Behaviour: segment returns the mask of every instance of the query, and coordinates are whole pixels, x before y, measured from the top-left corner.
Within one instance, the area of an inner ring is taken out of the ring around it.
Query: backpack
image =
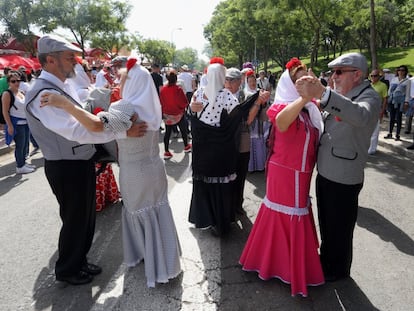
[[[11,97],[11,101],[9,109],[10,112],[11,107],[14,107],[17,111],[17,107],[14,105],[15,97],[13,93],[10,89],[7,89],[1,94],[0,99],[0,124],[6,124],[6,122],[4,118],[2,106],[1,99],[4,92],[9,92],[9,93]]]

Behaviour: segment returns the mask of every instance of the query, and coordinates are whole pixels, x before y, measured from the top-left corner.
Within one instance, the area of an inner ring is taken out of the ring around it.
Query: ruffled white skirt
[[[158,143],[159,131],[148,131],[143,138],[128,138],[118,140],[120,172],[120,189],[123,201],[122,225],[124,260],[125,264],[131,267],[144,260],[145,264],[145,271],[148,287],[154,287],[156,283],[165,283],[178,275],[181,271],[180,260],[181,250],[168,198],[167,180],[165,170],[164,163],[160,157]]]

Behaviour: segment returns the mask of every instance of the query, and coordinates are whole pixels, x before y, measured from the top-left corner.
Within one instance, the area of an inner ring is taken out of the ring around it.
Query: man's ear
[[[357,70],[355,73],[354,77],[354,81],[360,81],[365,79],[363,72],[361,70]]]
[[[51,63],[49,64],[54,64],[56,62],[56,58],[55,57],[51,55],[47,55],[46,58],[46,62],[47,64]]]

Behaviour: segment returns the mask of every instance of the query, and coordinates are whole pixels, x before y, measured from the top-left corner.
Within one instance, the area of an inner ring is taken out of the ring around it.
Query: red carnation
[[[302,65],[301,61],[297,58],[292,58],[286,65],[286,69],[290,70],[295,67],[301,66]]]
[[[136,58],[129,58],[127,61],[126,66],[128,72],[135,64],[136,64],[137,60]]]
[[[252,70],[250,70],[246,72],[246,77],[248,77],[252,75],[254,75],[255,72]]]
[[[97,107],[93,110],[93,114],[97,115],[99,112],[103,111],[105,110],[101,107]]]
[[[218,63],[222,65],[224,65],[224,59],[220,57],[214,57],[210,59],[210,64]]]

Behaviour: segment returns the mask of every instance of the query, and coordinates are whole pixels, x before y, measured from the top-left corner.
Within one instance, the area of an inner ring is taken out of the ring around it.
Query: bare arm
[[[250,125],[254,120],[261,106],[264,106],[269,99],[270,97],[270,92],[268,91],[260,90],[260,94],[259,96],[252,107],[250,108],[247,120],[247,124]]]
[[[1,108],[3,113],[4,119],[8,127],[8,132],[11,136],[13,134],[14,130],[13,124],[12,124],[9,112],[11,104],[11,97],[9,92],[5,91],[1,96],[2,96],[2,107],[0,107]]]
[[[276,125],[279,130],[279,131],[284,132],[288,129],[290,125],[298,116],[300,112],[303,108],[307,102],[307,100],[301,97],[297,99],[292,103],[288,105],[282,110],[280,111],[276,117]]]

